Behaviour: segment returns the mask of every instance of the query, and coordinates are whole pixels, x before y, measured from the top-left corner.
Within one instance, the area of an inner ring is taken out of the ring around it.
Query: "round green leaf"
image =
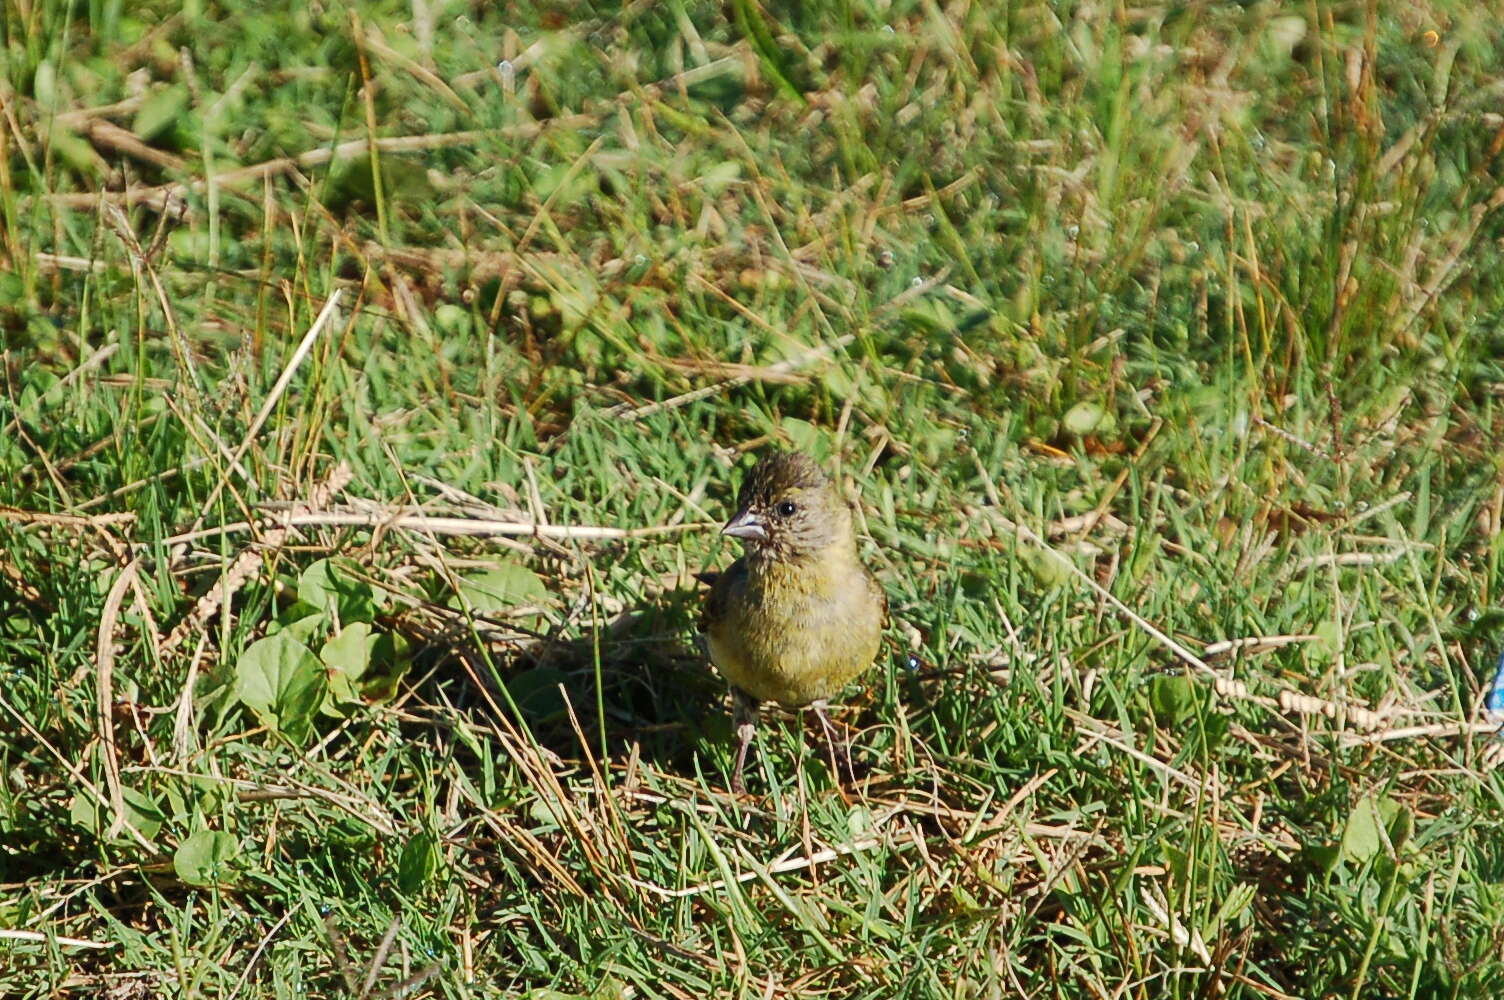
[[[336,614],[342,624],[372,621],[376,610],[376,596],[372,586],[359,578],[359,566],[349,559],[326,559],[315,562],[300,577],[298,587],[299,601],[320,609],[329,614]]]
[[[1019,545],[1017,552],[1019,561],[1030,571],[1041,586],[1046,588],[1062,586],[1071,580],[1072,575],[1065,557],[1052,550],[1046,551],[1031,545]]]
[[[323,610],[299,600],[281,611],[275,620],[268,626],[267,635],[285,633],[294,638],[305,643],[310,643],[317,637],[327,632],[330,622]]]
[[[1388,847],[1387,834],[1379,800],[1370,794],[1358,799],[1346,820],[1339,848],[1341,859],[1358,864],[1365,863]]]
[[[324,667],[306,646],[285,634],[277,634],[258,641],[245,650],[236,666],[238,698],[253,711],[261,722],[300,744],[308,738],[312,720],[323,699],[327,683]]]
[[[361,622],[356,622],[345,627],[335,636],[323,645],[319,655],[320,659],[329,670],[338,674],[353,682],[361,678],[370,665],[373,651],[381,636],[372,634],[371,625]]]
[[[1157,722],[1168,727],[1179,727],[1193,716],[1201,709],[1203,700],[1202,691],[1192,679],[1181,675],[1162,675],[1151,678],[1148,685],[1149,701]]]
[[[238,843],[232,835],[221,831],[201,830],[191,835],[181,843],[174,855],[173,863],[175,872],[184,881],[192,885],[205,886],[223,885],[233,880],[234,873],[230,863],[238,853]]]
[[[546,602],[549,597],[549,591],[540,578],[528,568],[512,561],[502,561],[491,569],[464,577],[459,582],[459,593],[449,601],[450,606],[458,610],[468,605],[473,614],[490,615],[511,610],[519,606],[536,605]]]
[[[148,840],[155,838],[166,818],[159,804],[151,797],[127,785],[121,789],[125,812],[125,820]],[[108,806],[101,806],[91,794],[77,793],[70,804],[70,819],[76,824],[97,836],[103,836],[113,821],[113,814]],[[130,836],[122,830],[118,837],[123,838]]]

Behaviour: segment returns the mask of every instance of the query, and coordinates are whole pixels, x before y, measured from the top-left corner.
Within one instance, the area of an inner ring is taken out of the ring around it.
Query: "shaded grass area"
[[[435,4],[269,11],[237,5],[12,5],[4,17],[0,450],[0,985],[17,996],[292,995],[595,996],[1471,996],[1499,979],[1504,918],[1504,793],[1478,709],[1498,651],[1500,306],[1500,28],[1485,4],[1100,6],[866,4],[787,8],[740,3],[508,11]],[[810,450],[858,495],[865,553],[893,602],[890,650],[842,702],[863,779],[840,790],[794,718],[766,727],[743,802],[726,794],[730,733],[722,687],[694,647],[700,573],[733,558],[714,531],[752,454],[776,445]]]

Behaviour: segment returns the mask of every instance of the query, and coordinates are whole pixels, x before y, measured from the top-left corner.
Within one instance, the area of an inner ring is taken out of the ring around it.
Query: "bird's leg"
[[[850,777],[852,785],[857,782],[851,760],[849,745],[844,738],[839,738],[827,712],[827,703],[823,700],[812,702],[811,707],[820,723],[825,736],[833,775],[839,788],[844,783],[842,763],[846,775]]]
[[[731,788],[734,795],[744,795],[746,790],[743,779],[743,770],[749,747],[755,736],[759,717],[759,701],[738,688],[733,687],[733,722],[738,742],[738,746]]]

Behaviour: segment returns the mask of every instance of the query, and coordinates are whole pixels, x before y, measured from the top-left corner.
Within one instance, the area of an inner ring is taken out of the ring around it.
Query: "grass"
[[[1486,995],[1504,970],[1504,788],[1478,708],[1500,646],[1501,128],[1501,30],[1487,3],[1051,4],[630,5],[590,10],[377,3],[363,8],[41,2],[5,7],[0,138],[0,671],[0,991],[27,996],[1461,997]],[[734,557],[715,530],[752,455],[777,444],[810,450],[859,494],[864,550],[893,602],[890,648],[839,711],[866,774],[842,790],[795,718],[771,718],[750,768],[751,800],[727,795],[731,738],[724,689],[693,645],[701,572]]]

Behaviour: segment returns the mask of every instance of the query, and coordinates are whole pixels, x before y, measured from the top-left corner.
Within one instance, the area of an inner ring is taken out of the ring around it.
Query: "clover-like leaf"
[[[229,884],[236,874],[231,864],[238,852],[238,842],[234,836],[223,831],[201,830],[192,834],[181,843],[174,854],[173,863],[175,872],[186,883],[204,887]]]
[[[484,571],[460,578],[458,592],[449,602],[451,607],[458,609],[468,606],[472,613],[480,615],[492,615],[508,612],[518,607],[542,604],[548,600],[549,592],[542,580],[531,570],[517,562],[503,561]]]
[[[409,840],[403,847],[398,860],[397,882],[401,892],[410,895],[418,891],[430,880],[437,869],[440,859],[435,839],[427,833],[420,833]]]
[[[149,840],[155,838],[166,818],[158,802],[153,797],[128,786],[121,789],[125,821]],[[82,792],[75,795],[70,805],[70,820],[97,836],[103,836],[111,825],[113,814],[109,808],[98,803],[92,794]],[[121,831],[117,836],[121,838],[129,837],[128,833]]]
[[[349,559],[321,559],[307,568],[298,579],[298,601],[323,610],[326,614],[337,615],[341,624],[372,621],[376,610],[376,595],[372,587],[359,577],[359,566]]]
[[[324,667],[306,646],[283,632],[257,641],[243,652],[236,666],[238,698],[251,709],[262,723],[281,733],[294,743],[301,744],[308,738],[314,716],[323,700],[327,684]]]
[[[525,716],[536,721],[545,721],[564,716],[566,712],[566,704],[560,687],[567,677],[562,671],[552,667],[533,667],[507,679],[506,688],[517,708]]]
[[[1336,860],[1362,865],[1390,849],[1388,821],[1394,810],[1390,800],[1372,795],[1364,795],[1354,805],[1346,820],[1336,854]]]

